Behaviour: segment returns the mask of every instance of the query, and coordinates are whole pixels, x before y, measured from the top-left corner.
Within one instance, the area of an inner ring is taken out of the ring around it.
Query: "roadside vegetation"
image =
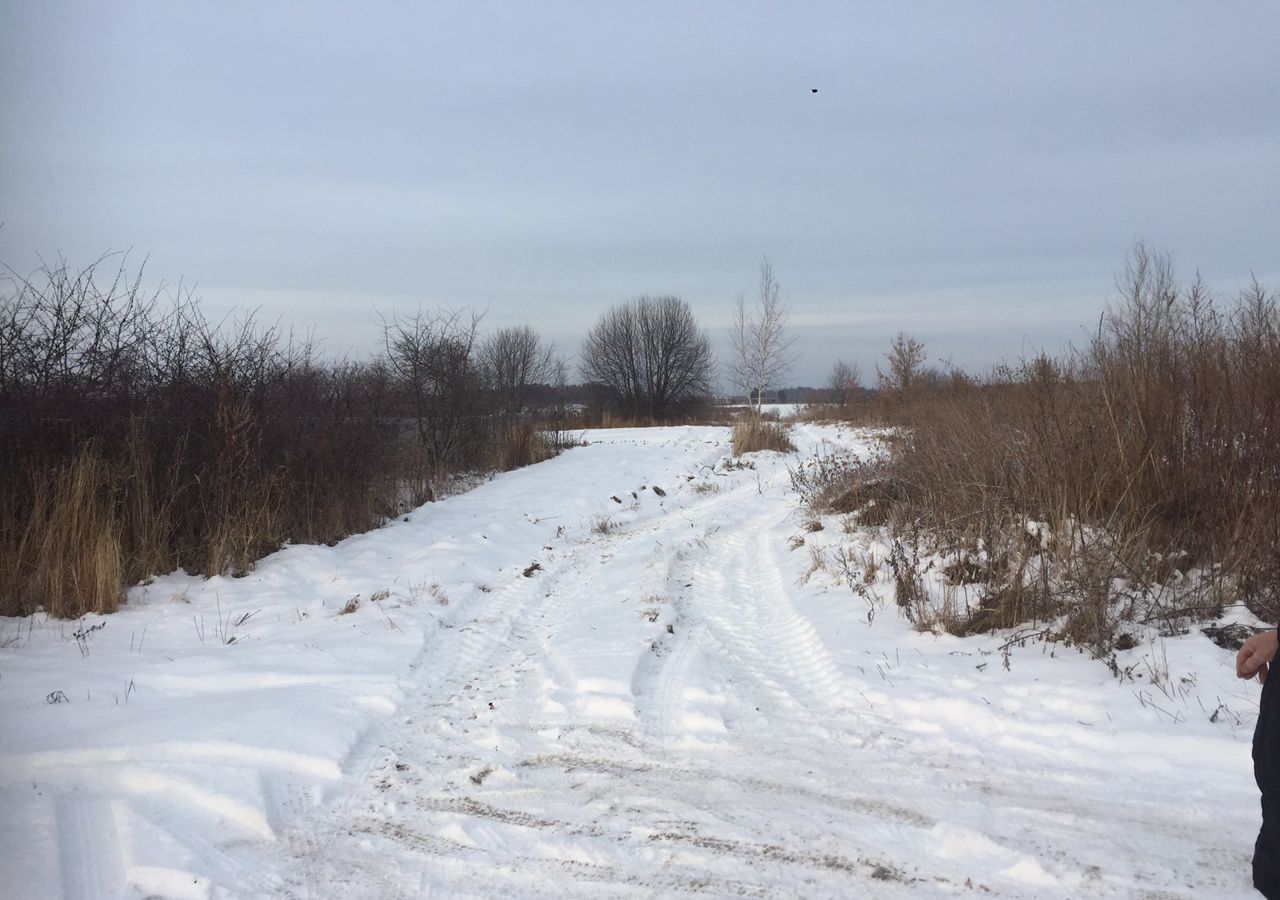
[[[113,610],[127,585],[180,568],[192,573],[238,575],[287,541],[332,543],[432,499],[461,474],[523,466],[555,454],[564,420],[558,394],[565,368],[533,330],[519,327],[481,336],[479,317],[467,311],[439,310],[384,321],[384,352],[368,363],[323,359],[311,343],[247,318],[212,323],[188,291],[144,293],[143,274],[117,259],[105,258],[81,270],[60,262],[28,277],[11,276],[0,297],[0,614],[20,615],[42,606],[54,617]]]
[[[211,323],[188,291],[144,293],[142,272],[108,257],[80,271],[62,263],[7,282],[0,304],[0,614],[25,614],[39,607],[64,618],[114,609],[127,585],[180,568],[191,573],[237,575],[286,542],[332,542],[372,527],[447,492],[458,479],[546,460],[568,442],[567,427],[732,421],[732,453],[793,450],[788,428],[761,408],[792,362],[785,303],[769,260],[761,262],[758,299],[737,306],[729,368],[749,407],[733,421],[709,403],[714,367],[709,341],[679,297],[642,297],[606,310],[582,344],[576,387],[552,347],[525,325],[482,334],[480,317],[469,310],[440,309],[384,319],[382,351],[370,361],[325,360],[310,342],[246,318]],[[981,375],[931,366],[923,343],[900,332],[876,370],[876,390],[863,389],[858,368],[838,361],[827,386],[835,405],[807,413],[881,427],[884,452],[871,459],[820,457],[795,466],[791,481],[816,525],[822,516],[843,516],[843,533],[871,532],[879,543],[840,553],[837,567],[856,594],[886,578],[899,608],[919,627],[961,634],[1002,629],[1076,643],[1104,657],[1152,630],[1172,634],[1242,604],[1268,622],[1280,617],[1280,300],[1257,281],[1224,301],[1199,280],[1180,285],[1169,258],[1138,244],[1118,282],[1120,294],[1084,348],[1056,357],[1043,355]]]
[[[928,368],[923,344],[900,334],[887,354],[874,400],[849,398],[845,416],[885,427],[885,454],[874,460],[813,459],[793,471],[793,485],[814,514],[843,514],[851,524],[881,528],[888,547],[880,558],[859,559],[859,565],[891,576],[897,605],[922,628],[961,633],[1028,626],[1025,632],[1086,646],[1101,657],[1127,647],[1143,629],[1172,635],[1241,603],[1268,623],[1280,618],[1280,315],[1277,293],[1254,281],[1231,300],[1221,301],[1198,279],[1179,285],[1169,258],[1138,244],[1118,281],[1121,297],[1102,319],[1088,347],[1059,357],[1040,356],[980,377]]]

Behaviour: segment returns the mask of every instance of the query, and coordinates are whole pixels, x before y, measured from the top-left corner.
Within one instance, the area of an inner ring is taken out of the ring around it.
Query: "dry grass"
[[[10,583],[27,606],[38,597],[54,617],[76,617],[87,612],[104,613],[114,611],[125,588],[125,560],[118,535],[121,528],[111,501],[111,478],[109,469],[91,443],[67,464],[34,479],[32,511],[11,561]]]
[[[751,452],[772,451],[782,453],[792,452],[796,449],[789,437],[789,427],[779,422],[758,418],[750,418],[734,424],[732,432],[732,454],[737,457]]]
[[[496,431],[492,444],[493,455],[492,467],[500,471],[507,471],[544,461],[556,455],[557,449],[554,443],[538,428],[532,423],[515,421],[503,424]]]
[[[955,374],[895,399],[891,416],[905,428],[882,474],[857,465],[808,487],[811,501],[832,510],[866,509],[869,496],[900,539],[951,559],[950,582],[977,584],[982,596],[977,610],[949,630],[986,630],[1051,619],[1058,635],[1106,653],[1124,621],[1213,616],[1226,598],[1242,600],[1268,622],[1280,618],[1280,449],[1273,432],[1280,415],[1280,315],[1275,294],[1254,283],[1231,305],[1219,307],[1202,284],[1177,287],[1168,260],[1138,247],[1123,279],[1124,300],[1104,318],[1089,348],[1062,359],[1037,358],[979,381]],[[901,598],[914,603],[913,589],[906,574],[898,580]]]

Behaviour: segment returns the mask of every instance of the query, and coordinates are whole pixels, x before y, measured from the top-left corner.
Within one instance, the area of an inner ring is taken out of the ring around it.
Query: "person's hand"
[[[1277,653],[1277,630],[1270,629],[1254,635],[1246,640],[1237,654],[1236,663],[1237,677],[1247,679],[1256,675],[1260,683],[1265,683],[1270,665]]]

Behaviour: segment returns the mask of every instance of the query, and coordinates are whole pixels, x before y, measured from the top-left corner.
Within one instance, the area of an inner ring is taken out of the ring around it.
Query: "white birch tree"
[[[776,387],[795,361],[794,349],[795,337],[786,333],[786,326],[790,311],[788,303],[784,300],[770,260],[765,256],[760,263],[758,293],[753,303],[748,305],[744,298],[739,297],[731,330],[733,383],[746,394],[754,416],[760,416],[764,390],[770,387]]]

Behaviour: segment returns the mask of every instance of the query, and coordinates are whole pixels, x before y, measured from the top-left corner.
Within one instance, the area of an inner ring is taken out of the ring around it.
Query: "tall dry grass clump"
[[[114,611],[124,590],[126,569],[123,549],[119,539],[120,524],[111,496],[111,471],[90,442],[69,462],[32,479],[30,514],[11,563],[24,577],[25,597],[19,597],[19,602],[43,598],[50,615],[62,617],[76,616],[87,612],[104,613]]]
[[[493,447],[492,467],[502,472],[542,462],[556,455],[558,448],[554,433],[548,434],[532,422],[510,421],[501,425],[496,432]]]
[[[369,363],[322,360],[311,345],[246,319],[211,324],[189,293],[143,293],[141,271],[107,270],[105,258],[80,271],[62,263],[25,278],[11,275],[0,304],[0,614],[24,614],[40,607],[59,617],[112,610],[128,584],[179,568],[199,574],[242,574],[285,541],[332,543],[433,498],[437,487],[457,472],[529,464],[557,449],[523,421],[507,393],[529,389],[518,377],[499,383],[487,377],[475,345],[477,317],[449,310],[386,322],[384,355]],[[531,332],[521,346],[541,353]]]
[[[736,422],[733,426],[731,436],[732,454],[737,457],[750,452],[771,451],[782,453],[792,452],[796,449],[789,436],[789,427],[780,422],[753,416]]]

